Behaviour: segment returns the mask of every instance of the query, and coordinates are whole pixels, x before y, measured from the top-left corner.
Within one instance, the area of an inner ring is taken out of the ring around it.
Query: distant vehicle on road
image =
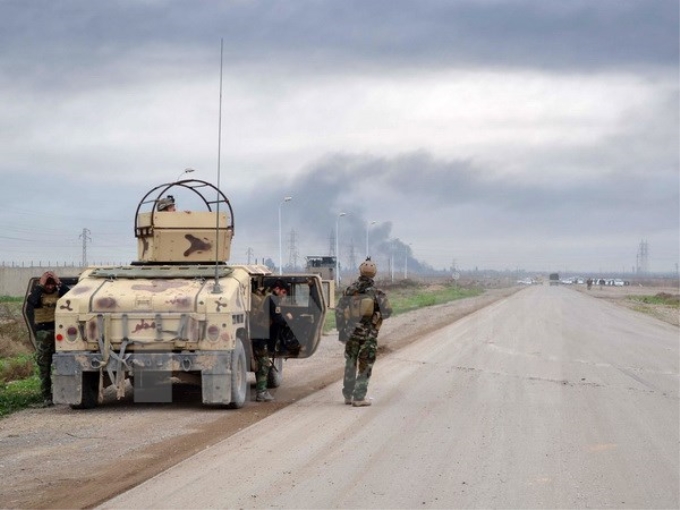
[[[560,281],[559,277],[559,273],[551,273],[549,276],[549,285],[553,286],[554,285],[559,285]]]

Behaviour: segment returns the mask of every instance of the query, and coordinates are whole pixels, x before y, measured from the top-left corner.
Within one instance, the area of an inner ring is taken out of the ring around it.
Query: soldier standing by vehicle
[[[343,394],[346,404],[356,407],[371,406],[371,401],[366,399],[368,384],[376,358],[378,334],[383,321],[392,314],[392,309],[387,297],[383,291],[376,288],[373,279],[377,272],[377,266],[368,257],[359,267],[360,277],[346,289],[336,308],[336,322],[340,341],[345,342],[345,368],[343,384]]]
[[[36,340],[36,352],[35,357],[39,370],[41,385],[41,390],[44,401],[44,406],[53,406],[52,397],[51,370],[52,357],[55,352],[55,340],[54,336],[55,324],[55,311],[57,300],[70,290],[66,285],[62,285],[61,281],[55,273],[48,271],[41,276],[40,280],[27,299],[26,312]]]
[[[256,378],[256,401],[261,402],[273,401],[274,397],[267,391],[267,384],[269,372],[275,369],[270,359],[271,353],[275,352],[276,342],[285,337],[284,332],[291,331],[287,323],[293,318],[290,313],[282,314],[281,306],[287,297],[287,285],[281,280],[277,280],[272,287],[271,291],[260,295],[264,302],[264,307],[268,313],[268,330],[256,332],[256,337],[268,337],[266,338],[254,338],[253,343],[254,355],[257,363]]]

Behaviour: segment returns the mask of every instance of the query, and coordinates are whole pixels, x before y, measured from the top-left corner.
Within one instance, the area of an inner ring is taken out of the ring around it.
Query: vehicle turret
[[[233,210],[229,201],[222,191],[208,182],[193,179],[160,185],[149,191],[139,203],[135,216],[134,234],[137,239],[138,264],[174,264],[226,262],[230,257],[231,241],[234,234]],[[175,206],[173,193],[186,190],[204,204],[206,210],[200,211],[192,210],[168,211],[167,206],[169,199]]]

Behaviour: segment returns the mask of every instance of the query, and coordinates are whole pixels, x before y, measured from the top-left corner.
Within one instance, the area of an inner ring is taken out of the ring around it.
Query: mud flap
[[[204,404],[229,404],[231,401],[231,370],[230,353],[223,355],[215,356],[215,364],[210,370],[206,369],[202,370],[201,374],[202,396],[202,400]]]
[[[81,365],[72,355],[64,356],[57,353],[53,357],[52,386],[54,404],[63,404],[76,405],[81,404],[83,392],[83,373]]]

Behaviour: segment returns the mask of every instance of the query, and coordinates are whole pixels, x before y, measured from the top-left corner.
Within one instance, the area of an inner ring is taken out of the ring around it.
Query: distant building
[[[305,270],[306,272],[320,275],[323,280],[335,280],[335,272],[336,256],[306,256],[306,266]]]

